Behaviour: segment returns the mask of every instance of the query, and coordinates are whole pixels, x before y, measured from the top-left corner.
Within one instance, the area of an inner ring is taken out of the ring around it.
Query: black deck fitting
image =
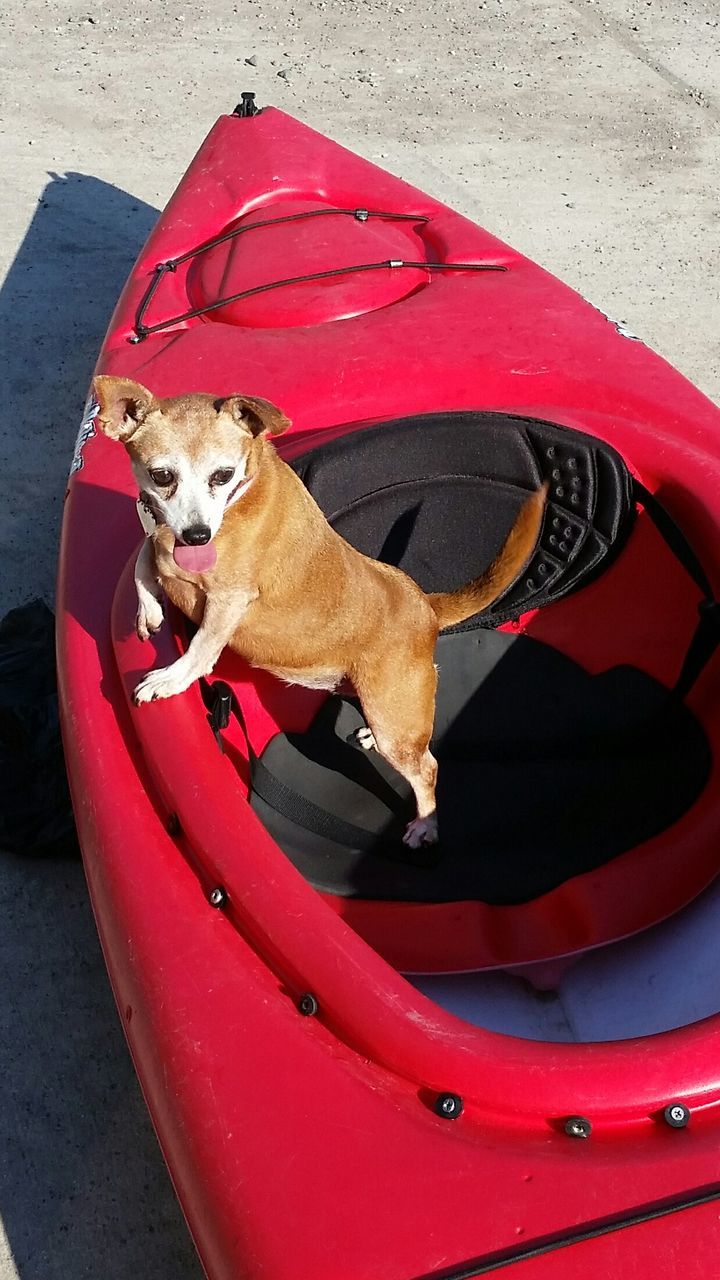
[[[241,101],[235,108],[233,113],[242,118],[251,118],[260,112],[255,102],[255,92],[241,92]]]

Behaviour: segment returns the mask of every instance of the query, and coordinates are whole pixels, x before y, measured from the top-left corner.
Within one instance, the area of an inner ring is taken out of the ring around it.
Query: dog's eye
[[[175,479],[174,474],[171,470],[164,468],[158,468],[149,470],[149,474],[154,483],[161,487],[167,487],[171,485]]]
[[[210,478],[210,482],[211,486],[220,486],[228,484],[232,479],[235,473],[234,468],[222,468],[213,473]]]

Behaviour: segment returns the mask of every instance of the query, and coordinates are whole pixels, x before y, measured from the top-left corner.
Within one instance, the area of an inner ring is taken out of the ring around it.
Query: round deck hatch
[[[229,300],[206,314],[205,319],[249,327],[285,327],[315,325],[368,313],[402,300],[428,283],[431,274],[423,267],[390,266],[388,262],[424,262],[428,256],[419,221],[373,215],[372,211],[340,212],[318,200],[283,200],[246,214],[227,229],[243,231],[197,256],[188,273],[188,294],[192,306],[201,308],[225,298]],[[301,279],[323,273],[320,279]]]

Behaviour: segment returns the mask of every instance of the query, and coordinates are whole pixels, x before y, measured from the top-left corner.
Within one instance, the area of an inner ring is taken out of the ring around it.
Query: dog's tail
[[[541,528],[549,485],[545,483],[542,487],[530,495],[523,505],[515,523],[498,554],[482,575],[471,583],[452,592],[428,594],[428,599],[437,617],[441,629],[457,624],[492,604],[512,583],[526,564],[537,542]]]

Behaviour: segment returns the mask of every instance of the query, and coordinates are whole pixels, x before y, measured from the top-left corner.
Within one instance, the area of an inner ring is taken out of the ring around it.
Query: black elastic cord
[[[425,223],[429,221],[429,217],[425,215],[406,213],[396,213],[356,208],[328,208],[311,210],[258,221],[241,225],[210,240],[173,259],[169,259],[160,266],[173,270],[191,258],[250,231],[303,220],[308,220],[321,216],[325,217],[334,215],[351,216],[357,221],[364,222],[371,218],[399,221],[411,221],[417,223]]]
[[[410,262],[392,260],[306,275],[274,282],[217,301],[204,308],[194,309],[151,326],[144,325],[144,317],[163,277],[194,257],[250,231],[319,217],[338,216],[352,217],[362,223],[375,219],[405,222],[426,223],[430,221],[429,215],[354,208],[321,208],[261,220],[239,226],[197,246],[183,254],[157,264],[152,278],[138,306],[135,322],[135,336],[131,341],[138,342],[147,336],[189,319],[195,318],[212,310],[269,289],[357,271],[392,266],[423,267],[432,270],[485,270],[506,271],[506,267],[498,265]]]
[[[520,1248],[496,1253],[485,1258],[466,1262],[454,1267],[433,1271],[414,1278],[414,1280],[474,1280],[515,1264],[551,1253],[560,1249],[579,1244],[631,1227],[653,1221],[675,1213],[712,1203],[720,1199],[720,1184],[715,1184],[661,1205],[639,1210],[609,1221],[577,1228],[551,1240],[540,1243],[529,1242]]]
[[[357,221],[364,222],[371,218],[399,221],[428,222],[430,218],[425,215],[372,210],[361,208],[347,209],[323,208],[295,213],[244,224],[202,243],[183,254],[157,264],[152,280],[141,300],[136,315],[135,325],[136,341],[175,322],[171,320],[163,322],[161,326],[146,327],[143,323],[144,316],[163,276],[167,273],[175,272],[178,267],[192,258],[250,231],[313,218],[337,215],[354,217]]]
[[[638,481],[633,479],[634,498],[641,503],[667,545],[681,565],[692,578],[704,596],[698,608],[699,620],[687,650],[677,679],[672,691],[673,695],[681,700],[687,696],[720,644],[720,603],[715,600],[709,579],[698,557],[685,535],[672,517],[655,496]]]
[[[138,340],[171,327],[187,320],[197,318],[219,308],[273,289],[345,275],[384,269],[413,268],[434,271],[505,272],[507,268],[499,264],[443,263],[389,259],[371,263],[364,263],[291,277],[266,283],[217,300],[204,306],[168,318],[151,326],[144,325],[142,319],[163,273],[160,269],[154,278],[138,312],[135,327]]]

